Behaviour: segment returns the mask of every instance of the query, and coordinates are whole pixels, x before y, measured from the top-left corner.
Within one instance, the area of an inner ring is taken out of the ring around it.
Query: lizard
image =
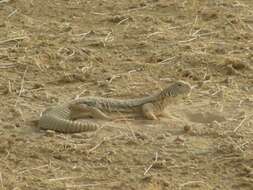
[[[166,107],[172,102],[173,102],[175,97],[185,96],[189,96],[192,88],[190,84],[186,82],[179,80],[174,83],[163,90],[157,93],[147,96],[139,98],[127,99],[124,100],[120,99],[111,98],[107,98],[92,96],[86,96],[52,108],[49,108],[42,113],[42,116],[39,121],[39,127],[43,129],[49,129],[61,132],[70,133],[96,130],[100,126],[97,122],[85,121],[84,122],[72,121],[74,120],[87,117],[92,117],[96,119],[104,119],[108,120],[112,119],[104,112],[128,112],[141,113],[146,119],[153,120],[157,120],[159,115],[161,115]]]

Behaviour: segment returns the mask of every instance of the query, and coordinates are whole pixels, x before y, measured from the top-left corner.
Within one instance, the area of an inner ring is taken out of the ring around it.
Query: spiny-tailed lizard
[[[69,102],[64,104],[49,108],[44,111],[39,121],[39,126],[41,129],[52,130],[65,133],[72,133],[88,131],[92,131],[96,130],[101,125],[96,122],[90,121],[74,121],[77,119],[88,117],[92,117],[95,119],[111,119],[105,112],[126,112],[141,113],[146,119],[155,120],[157,119],[157,116],[161,115],[166,107],[173,102],[175,97],[188,96],[190,93],[192,88],[190,84],[186,82],[182,81],[176,81],[171,85],[159,92],[152,95],[140,98],[129,99],[123,100],[111,98],[93,97],[89,96],[80,98]]]

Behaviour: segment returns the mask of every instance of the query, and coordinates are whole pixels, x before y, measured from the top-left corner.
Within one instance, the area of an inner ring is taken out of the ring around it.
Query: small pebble
[[[210,80],[211,78],[211,76],[210,75],[206,75],[204,79],[205,80]]]
[[[189,133],[187,132],[191,131],[192,127],[191,126],[186,124],[184,127],[184,132]]]
[[[73,171],[82,172],[84,170],[83,167],[78,166],[74,165],[72,168]]]
[[[162,135],[157,136],[157,140],[162,140],[166,139],[166,138],[165,134],[160,134]]]
[[[160,169],[166,167],[166,160],[164,160],[155,162],[154,163],[152,167],[156,169]]]

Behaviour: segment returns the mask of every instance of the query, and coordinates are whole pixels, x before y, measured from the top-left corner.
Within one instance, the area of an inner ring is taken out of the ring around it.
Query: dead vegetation
[[[253,29],[253,2],[249,0],[214,0],[170,1],[166,0],[118,1],[62,1],[58,0],[52,1],[0,0],[0,106],[0,189],[6,190],[39,189],[141,189],[153,190],[170,189],[176,190],[193,189],[222,189],[226,190],[237,189],[249,190],[253,188],[253,157],[252,153],[253,97],[252,35]],[[35,124],[40,114],[47,106],[85,95],[95,95],[109,97],[137,97],[161,88],[176,79],[186,80],[196,87],[189,100],[182,100],[168,108],[168,117],[152,122],[139,119],[120,119],[93,133],[68,135],[51,132],[38,131]]]

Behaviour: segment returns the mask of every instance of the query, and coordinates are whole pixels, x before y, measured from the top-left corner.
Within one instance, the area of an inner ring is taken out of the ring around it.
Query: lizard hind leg
[[[157,116],[155,115],[154,106],[152,103],[147,103],[146,105],[145,103],[142,107],[142,112],[145,118],[149,119],[150,120],[158,120]]]
[[[89,106],[85,104],[71,104],[69,107],[69,108],[71,112],[71,118],[74,119],[78,119],[87,117],[91,117],[97,119],[111,120],[109,119],[111,118],[97,108],[92,106]]]

